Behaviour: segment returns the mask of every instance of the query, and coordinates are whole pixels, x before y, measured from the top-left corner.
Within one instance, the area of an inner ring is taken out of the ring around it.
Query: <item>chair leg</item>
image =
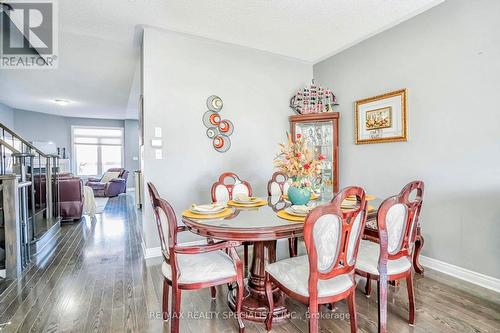
[[[244,276],[247,276],[248,270],[248,244],[244,244],[244,273],[243,271]]]
[[[268,312],[265,323],[267,331],[270,331],[272,328],[272,324],[274,308],[274,302],[272,288],[272,284],[270,280],[269,276],[266,272],[265,283],[265,289],[268,302]]]
[[[310,302],[309,305],[309,333],[317,333],[319,330],[319,311],[317,302]]]
[[[211,295],[212,299],[216,299],[217,291],[217,290],[215,286],[211,286],[213,287],[210,287],[211,291]]]
[[[408,295],[409,303],[409,324],[413,326],[415,323],[415,299],[414,294],[413,279],[413,275],[411,271],[410,273],[406,278],[406,282]]]
[[[366,278],[365,293],[366,296],[369,297],[371,293],[371,278],[370,274],[367,274]]]
[[[172,303],[171,328],[171,333],[179,333],[180,310],[181,300],[181,292],[180,288],[176,287],[173,286],[172,297],[173,295]]]
[[[298,238],[294,237],[288,239],[289,245],[289,255],[290,257],[294,257],[297,256],[298,248]]]
[[[347,300],[350,318],[350,323],[351,333],[356,333],[357,331],[357,319],[356,315],[355,296],[355,290],[353,290],[351,294],[348,296]]]
[[[239,333],[244,333],[245,329],[244,323],[243,322],[241,309],[243,300],[244,290],[244,285],[243,276],[239,276],[237,279],[237,288],[238,286],[237,294],[237,298],[236,311],[239,328]]]
[[[381,276],[377,282],[378,306],[378,333],[387,333],[387,281]],[[380,281],[381,278],[384,281]]]
[[[163,295],[162,304],[163,320],[168,320],[169,311],[168,307],[169,289],[169,285],[166,278],[165,280],[164,278],[163,285]]]

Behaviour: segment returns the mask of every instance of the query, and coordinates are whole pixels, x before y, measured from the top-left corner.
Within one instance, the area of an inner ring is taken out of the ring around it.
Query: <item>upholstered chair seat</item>
[[[305,297],[309,297],[308,285],[309,281],[309,260],[307,255],[306,255],[286,259],[270,264],[266,268],[266,272],[272,275],[282,286],[291,291]],[[350,289],[353,285],[353,280],[351,274],[341,274],[331,279],[318,281],[318,297],[326,297],[338,295]]]
[[[372,275],[379,275],[378,267],[380,254],[380,244],[365,240],[362,240],[359,247],[358,256],[356,264],[356,269],[363,271]],[[411,269],[411,263],[408,257],[404,256],[397,259],[389,259],[387,262],[387,275],[393,275],[398,274],[406,272]]]
[[[237,275],[233,260],[227,254],[222,251],[217,251],[193,255],[177,254],[177,260],[179,272],[178,283],[180,284],[206,282],[229,278]],[[162,272],[165,277],[166,278],[171,280],[171,265],[165,262],[162,265]]]

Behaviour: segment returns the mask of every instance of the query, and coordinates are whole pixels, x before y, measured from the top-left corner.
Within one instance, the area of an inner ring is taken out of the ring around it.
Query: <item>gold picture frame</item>
[[[406,89],[402,89],[396,91],[356,101],[355,104],[355,144],[367,144],[389,142],[407,141],[407,93]]]

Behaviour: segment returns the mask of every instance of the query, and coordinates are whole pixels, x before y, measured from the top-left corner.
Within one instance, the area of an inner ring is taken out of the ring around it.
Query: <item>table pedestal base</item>
[[[243,300],[242,311],[243,318],[252,321],[262,322],[266,319],[268,311],[268,304],[265,292],[265,267],[266,263],[273,263],[276,259],[276,241],[268,241],[264,242],[255,242],[253,246],[253,255],[251,268],[245,295]],[[285,295],[277,288],[273,288],[274,302],[274,307],[273,322],[279,322],[290,317],[284,303]],[[236,296],[237,290],[235,289],[228,292],[228,303],[230,308],[234,311],[236,307]]]

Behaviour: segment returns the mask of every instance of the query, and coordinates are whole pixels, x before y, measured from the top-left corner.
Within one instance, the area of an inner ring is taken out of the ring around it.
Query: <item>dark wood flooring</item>
[[[86,218],[79,223],[63,225],[57,236],[58,245],[51,253],[31,264],[20,279],[11,283],[0,297],[0,324],[11,322],[3,327],[2,332],[155,332],[168,331],[169,325],[161,320],[160,309],[162,279],[159,259],[143,260],[140,233],[140,222],[135,212],[132,197],[128,195],[110,199],[103,214],[92,220]],[[389,330],[396,333],[411,332],[500,332],[500,295],[428,270],[425,277],[416,276],[416,324],[413,328],[407,324],[407,297],[404,282],[398,287],[391,287],[389,293]],[[236,323],[226,304],[226,288],[219,288],[216,301],[211,301],[208,290],[183,293],[182,306],[181,332],[236,332]],[[360,292],[356,296],[359,327],[359,332],[377,332],[377,309],[375,292],[369,299]],[[320,324],[321,332],[349,332],[346,306],[342,301],[334,313],[323,307]],[[273,328],[273,332],[307,332],[306,307],[289,299],[288,307],[292,313],[292,319]],[[246,322],[247,332],[265,332],[264,325]]]

